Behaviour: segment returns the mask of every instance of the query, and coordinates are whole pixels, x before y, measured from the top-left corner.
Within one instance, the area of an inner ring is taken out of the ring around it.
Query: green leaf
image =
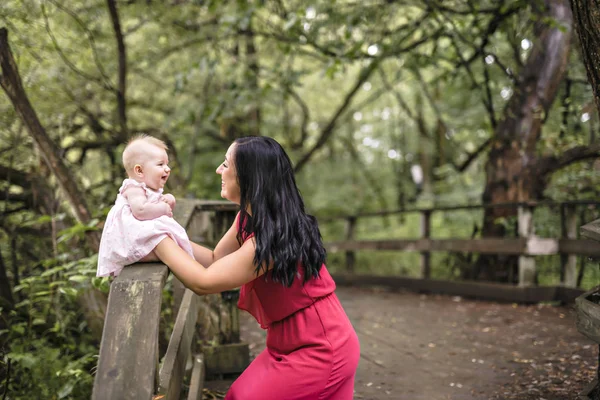
[[[295,13],[291,13],[289,18],[284,25],[283,28],[284,31],[287,31],[295,25],[298,20],[298,18],[296,14]]]
[[[70,382],[68,382],[59,390],[58,394],[58,398],[61,399],[62,399],[70,395],[74,388],[74,383]]]
[[[31,304],[31,301],[27,299],[26,299],[22,301],[16,304],[15,303],[15,308],[18,308],[26,306]]]
[[[14,332],[19,333],[17,334],[23,335],[25,332],[25,326],[22,324],[17,324],[19,325],[15,325],[11,326],[11,330]]]
[[[59,292],[68,296],[73,297],[77,296],[78,292],[75,288],[69,287],[64,287],[66,288],[61,288],[60,287]]]
[[[38,361],[32,354],[28,353],[10,353],[9,352],[8,357],[19,363],[19,364],[25,368],[29,369],[33,367],[37,362]]]
[[[91,279],[86,276],[82,275],[76,275],[69,277],[67,280],[79,283],[87,282]]]
[[[42,277],[46,277],[54,274],[65,269],[65,267],[63,266],[58,266],[47,270],[40,275]]]

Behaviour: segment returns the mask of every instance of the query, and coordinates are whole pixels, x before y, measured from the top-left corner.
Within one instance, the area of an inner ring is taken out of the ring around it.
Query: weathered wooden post
[[[430,222],[431,210],[421,210],[421,215],[420,232],[422,240],[428,240],[430,237]],[[425,279],[429,279],[431,271],[430,262],[430,251],[422,251],[420,256],[421,260],[421,278]]]
[[[354,234],[356,223],[357,218],[354,216],[349,216],[346,221],[346,240],[351,242],[354,238]],[[346,260],[346,272],[353,273],[355,269],[356,256],[355,251],[351,250],[347,250],[345,254]]]
[[[577,327],[578,331],[593,341],[600,344],[600,286],[599,286],[587,292],[576,298],[577,322]],[[597,384],[600,380],[600,359],[596,377],[584,391],[579,396],[579,400],[600,400],[600,389]],[[589,239],[600,241],[600,220],[596,220],[581,227],[580,234]]]
[[[577,220],[576,207],[571,204],[561,204],[561,225],[562,237],[566,239],[577,239]],[[561,257],[561,283],[567,287],[577,287],[577,256],[574,254],[563,254]]]
[[[201,301],[199,305],[199,326],[201,330],[198,335],[203,345],[204,362],[207,377],[225,374],[234,374],[241,373],[249,364],[249,344],[240,342],[239,311],[237,307],[237,301],[239,297],[239,289],[235,289],[216,294],[201,296]],[[192,200],[194,204],[194,212],[187,231],[192,241],[213,247],[234,222],[236,216],[237,206],[232,203],[220,201],[208,201]]]
[[[518,278],[519,276],[518,285],[521,286],[531,286],[535,284],[536,266],[535,258],[533,256],[525,255],[520,255],[518,263]],[[526,205],[521,205],[518,209],[518,229],[519,237],[528,240],[534,236],[533,211],[533,207]]]

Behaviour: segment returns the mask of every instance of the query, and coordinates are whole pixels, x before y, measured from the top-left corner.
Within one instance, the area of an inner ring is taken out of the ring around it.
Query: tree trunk
[[[118,88],[116,92],[117,96],[117,110],[118,122],[120,129],[120,134],[122,138],[127,137],[128,130],[127,125],[127,105],[126,101],[127,75],[127,54],[119,16],[115,0],[107,0],[107,4],[117,44],[118,54]]]
[[[38,118],[24,90],[20,76],[8,42],[8,31],[4,28],[0,28],[0,65],[1,69],[0,84],[10,99],[17,113],[24,123],[37,146],[46,164],[53,173],[70,204],[78,221],[88,224],[91,220],[91,215],[82,192],[79,188],[75,178],[63,161],[60,155],[60,150],[48,135]],[[87,289],[80,297],[79,301],[87,320],[89,328],[97,339],[101,337],[103,319],[106,307],[106,296],[94,289]],[[93,251],[97,252],[99,248],[99,235],[97,231],[89,231],[86,237],[89,246]]]
[[[419,134],[418,155],[417,160],[418,164],[421,168],[422,178],[422,182],[415,182],[420,186],[421,190],[420,197],[425,201],[427,205],[433,205],[434,194],[433,191],[433,182],[434,146],[423,113],[423,100],[420,94],[418,95],[416,101],[417,107],[415,120],[417,124]]]
[[[57,179],[61,188],[67,197],[77,219],[83,223],[91,222],[91,215],[82,192],[79,188],[75,179],[61,158],[59,149],[49,136],[39,120],[24,90],[20,76],[8,42],[8,32],[6,28],[0,28],[0,65],[1,69],[0,84],[10,99],[18,115],[27,127],[30,134],[40,151],[45,162]],[[99,236],[96,231],[88,235],[88,243],[93,250],[97,251],[99,247]]]
[[[12,294],[12,290],[10,286],[6,269],[6,265],[3,257],[0,252],[0,307],[2,307],[2,312],[0,316],[0,329],[6,329],[7,327],[8,315],[9,311],[13,309],[14,305],[14,299]]]
[[[600,113],[600,3],[596,1],[576,0],[570,0],[570,4],[572,9],[574,22],[578,35],[583,60],[586,67],[588,79],[592,88],[597,109]]]
[[[249,135],[256,136],[260,136],[261,110],[260,102],[259,73],[259,63],[255,40],[255,35],[252,26],[252,16],[250,16],[250,22],[247,29],[240,31],[240,40],[241,46],[237,44],[233,50],[233,54],[236,58],[240,57],[240,47],[245,46],[245,72],[242,79],[247,83],[252,99],[252,104],[248,105],[247,110],[243,115],[237,115],[232,118],[224,119],[220,122],[220,134],[228,144],[238,138]]]
[[[533,49],[519,75],[514,88],[514,93],[504,111],[504,117],[495,130],[487,163],[485,167],[486,177],[486,184],[482,199],[483,203],[522,202],[540,198],[547,183],[547,175],[539,176],[538,164],[541,160],[536,157],[536,146],[541,134],[541,128],[557,93],[559,85],[565,74],[570,48],[572,21],[571,11],[566,0],[544,0],[545,8],[538,11],[540,17]],[[500,218],[516,215],[516,209],[506,208],[489,208],[485,210],[482,231],[482,237],[501,237],[506,234],[504,226],[498,223]],[[497,280],[500,264],[497,257],[480,256],[476,265],[475,274],[477,278]],[[554,24],[543,24],[549,18],[558,23],[559,27]],[[505,276],[511,275],[500,273]]]
[[[259,73],[258,55],[256,49],[255,42],[255,38],[252,26],[252,22],[251,21],[246,33],[246,47],[247,69],[247,78],[249,81],[250,88],[253,94],[253,104],[249,111],[247,116],[248,130],[251,135],[258,136],[260,135],[260,123],[261,119],[260,112],[260,91],[258,79]]]

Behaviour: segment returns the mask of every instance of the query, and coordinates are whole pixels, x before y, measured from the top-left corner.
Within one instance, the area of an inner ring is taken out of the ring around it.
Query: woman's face
[[[237,179],[237,174],[235,168],[234,157],[235,143],[229,147],[225,156],[225,161],[217,167],[216,173],[221,175],[221,197],[233,202],[233,203],[240,204],[241,199],[240,194],[240,188]]]

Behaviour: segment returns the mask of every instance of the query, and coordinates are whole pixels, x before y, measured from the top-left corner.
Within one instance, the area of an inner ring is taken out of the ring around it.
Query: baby
[[[128,176],[123,182],[114,205],[107,216],[102,234],[98,258],[97,276],[117,276],[125,266],[140,261],[158,261],[152,250],[158,243],[168,236],[193,257],[192,248],[184,228],[172,218],[176,200],[171,194],[163,195],[163,188],[169,177],[167,147],[163,141],[147,135],[138,135],[130,140],[123,153],[123,164]]]

